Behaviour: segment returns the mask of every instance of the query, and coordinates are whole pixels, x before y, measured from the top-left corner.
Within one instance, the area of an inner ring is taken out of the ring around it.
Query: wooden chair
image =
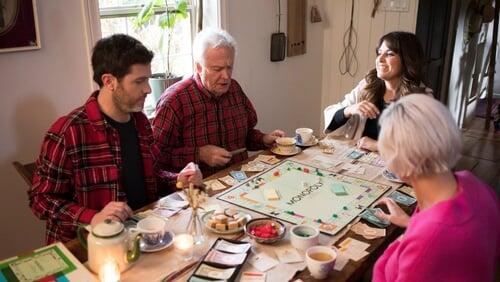
[[[33,175],[35,168],[35,164],[34,162],[25,164],[24,165],[19,162],[15,161],[12,164],[20,175],[21,175],[24,180],[28,185],[30,188],[32,184],[32,182]]]

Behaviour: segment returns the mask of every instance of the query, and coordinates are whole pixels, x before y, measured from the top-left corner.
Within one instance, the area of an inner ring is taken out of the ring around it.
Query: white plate
[[[244,227],[245,226],[238,227],[237,229],[231,230],[227,230],[223,231],[217,230],[207,225],[207,223],[210,218],[215,211],[211,211],[206,213],[202,216],[202,220],[206,228],[210,231],[217,234],[234,234],[242,231]],[[240,210],[236,210],[238,214],[242,214],[247,219],[246,223],[247,222],[251,220],[251,216],[248,214]]]
[[[271,152],[278,155],[285,156],[290,156],[295,155],[301,152],[302,151],[299,147],[295,146],[293,151],[289,153],[285,153],[280,150],[279,147],[276,146],[271,148]]]
[[[164,249],[168,247],[173,244],[174,233],[170,231],[166,231],[161,241],[157,245],[151,246],[150,246],[145,243],[144,243],[142,239],[140,241],[140,248],[142,252],[156,252]]]
[[[319,140],[315,137],[312,137],[314,138],[307,143],[299,143],[297,140],[296,145],[299,146],[304,147],[308,147],[313,146],[318,144]]]
[[[382,173],[382,176],[386,179],[392,182],[400,183],[404,183],[403,181],[396,177],[394,173],[390,172],[387,168],[385,168]]]

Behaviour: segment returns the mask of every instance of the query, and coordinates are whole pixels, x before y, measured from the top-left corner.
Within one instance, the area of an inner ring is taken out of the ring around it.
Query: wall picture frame
[[[41,44],[37,12],[37,0],[0,0],[0,53],[5,52],[23,51],[41,49]]]

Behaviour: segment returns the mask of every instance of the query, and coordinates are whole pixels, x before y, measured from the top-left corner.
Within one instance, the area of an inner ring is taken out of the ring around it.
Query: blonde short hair
[[[236,55],[236,42],[232,36],[227,32],[221,29],[209,28],[205,28],[197,34],[193,42],[193,58],[195,63],[199,63],[203,65],[205,60],[205,55],[206,51],[210,48],[221,48],[223,47],[232,49],[234,51],[234,55]]]
[[[404,97],[393,103],[383,111],[380,121],[381,129],[378,141],[378,149],[387,166],[391,168],[399,177],[412,177],[449,171],[456,163],[460,157],[462,144],[460,132],[448,109],[438,101],[433,98],[423,94],[412,94]]]

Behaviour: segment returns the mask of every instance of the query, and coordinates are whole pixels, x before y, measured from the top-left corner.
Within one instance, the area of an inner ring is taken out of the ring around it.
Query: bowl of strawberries
[[[285,234],[286,228],[284,224],[277,220],[270,218],[256,218],[258,219],[253,219],[247,222],[245,226],[245,231],[248,236],[253,239],[258,243],[267,244],[272,244],[277,242],[283,238]]]

